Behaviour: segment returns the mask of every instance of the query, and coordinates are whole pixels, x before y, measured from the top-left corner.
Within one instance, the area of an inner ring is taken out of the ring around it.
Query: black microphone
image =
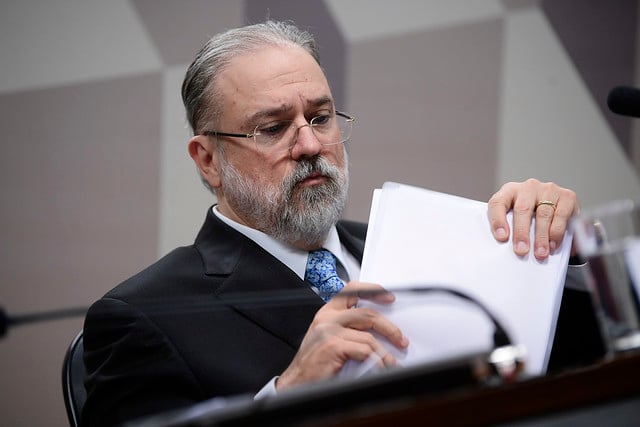
[[[629,86],[617,86],[612,89],[608,95],[607,102],[608,108],[613,112],[625,116],[640,118],[640,89]]]

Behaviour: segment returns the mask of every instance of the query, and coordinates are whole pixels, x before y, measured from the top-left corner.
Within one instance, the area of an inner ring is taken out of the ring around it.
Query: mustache
[[[282,183],[282,189],[284,194],[291,194],[297,184],[301,182],[312,174],[318,174],[329,178],[330,183],[336,183],[340,177],[340,169],[336,166],[328,162],[324,157],[318,155],[311,158],[299,161],[294,170]]]

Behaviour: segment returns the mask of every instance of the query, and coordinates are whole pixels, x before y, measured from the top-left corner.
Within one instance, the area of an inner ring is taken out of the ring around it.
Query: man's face
[[[251,138],[222,138],[220,142],[222,150],[217,153],[219,180],[215,185],[220,211],[232,219],[304,249],[314,249],[323,242],[329,229],[339,218],[345,203],[348,183],[347,160],[344,144],[322,145],[307,123],[315,116],[334,113],[333,99],[323,72],[313,58],[303,49],[296,47],[267,47],[253,53],[235,58],[219,78],[217,87],[223,98],[223,112],[216,130],[235,133],[252,133],[256,126],[290,119],[299,127],[297,140],[290,150],[273,150],[257,147]],[[340,137],[336,128],[335,140]]]

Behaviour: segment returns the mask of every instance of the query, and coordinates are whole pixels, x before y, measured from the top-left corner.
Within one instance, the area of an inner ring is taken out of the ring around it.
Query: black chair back
[[[68,349],[63,362],[62,377],[62,381],[64,400],[69,422],[71,427],[80,427],[80,417],[87,395],[84,382],[86,377],[86,372],[83,360],[83,333],[81,330],[72,341]]]

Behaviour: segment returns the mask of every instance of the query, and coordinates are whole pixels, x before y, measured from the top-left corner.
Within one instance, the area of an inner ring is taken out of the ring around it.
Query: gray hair
[[[200,125],[206,121],[216,121],[222,113],[222,106],[220,100],[220,95],[215,86],[217,78],[235,56],[247,54],[265,46],[298,46],[304,49],[320,64],[318,49],[316,42],[311,34],[301,30],[292,23],[269,20],[263,23],[232,29],[212,37],[199,51],[186,73],[182,86],[182,97],[189,123],[195,135],[201,131]]]

